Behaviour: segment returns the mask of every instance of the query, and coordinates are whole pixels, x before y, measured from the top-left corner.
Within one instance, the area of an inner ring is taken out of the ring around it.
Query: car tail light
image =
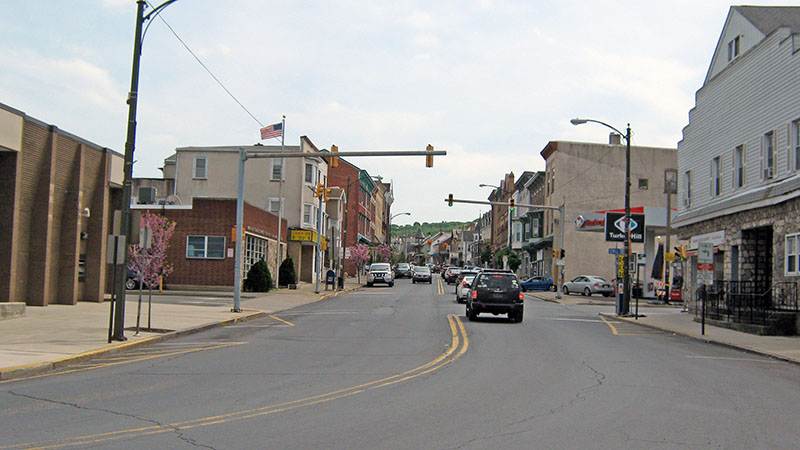
[[[471,295],[473,299],[477,298],[477,293],[476,291],[472,291]]]
[[[598,284],[597,282],[593,284],[595,287],[599,287],[599,282]]]
[[[519,294],[519,298],[520,300],[524,300],[524,295],[521,291]]]
[[[468,283],[465,282],[461,285],[464,287],[468,287]]]

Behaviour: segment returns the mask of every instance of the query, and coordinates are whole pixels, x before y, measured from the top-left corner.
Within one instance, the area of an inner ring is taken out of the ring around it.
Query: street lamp
[[[406,235],[404,240],[405,242],[405,254],[406,262],[408,262],[408,234],[406,230]],[[391,221],[396,217],[402,215],[409,215],[410,217],[411,213],[409,212],[401,212],[403,213],[398,213],[391,216],[389,221],[390,227],[391,229]],[[391,241],[390,244],[391,246]]]
[[[626,142],[626,164],[625,187],[625,234],[623,264],[623,295],[622,304],[617,306],[617,315],[629,315],[630,295],[630,278],[631,236],[630,224],[631,220],[630,197],[630,143],[631,131],[630,124],[627,125],[626,133],[623,133],[614,127],[604,122],[592,119],[584,119],[577,118],[569,120],[571,124],[576,126],[590,122],[596,123],[604,126],[612,130],[623,137]]]

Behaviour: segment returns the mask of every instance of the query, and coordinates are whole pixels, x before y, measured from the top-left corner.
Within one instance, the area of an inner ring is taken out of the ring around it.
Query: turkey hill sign
[[[605,241],[618,242],[623,242],[626,240],[625,225],[625,214],[616,212],[606,212],[605,225]],[[631,214],[631,221],[630,230],[631,242],[644,243],[645,214]]]

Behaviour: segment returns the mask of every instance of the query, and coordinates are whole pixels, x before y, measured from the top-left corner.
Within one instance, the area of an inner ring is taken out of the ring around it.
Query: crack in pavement
[[[8,390],[7,392],[13,396],[71,407],[82,410],[102,412],[129,418],[152,424],[165,429],[170,429],[176,434],[179,439],[196,447],[206,448],[211,450],[215,450],[213,447],[198,443],[193,439],[184,436],[179,427],[164,424],[154,419],[148,417],[101,408],[90,407],[84,406],[74,403],[40,397],[28,394],[24,394]]]
[[[591,385],[580,389],[571,400],[553,408],[550,408],[547,412],[530,416],[518,421],[506,425],[506,428],[512,427],[530,422],[536,419],[553,415],[575,404],[586,400],[585,394],[598,388],[603,384],[606,377],[605,375],[591,366],[586,361],[582,361],[582,365],[591,371],[595,382]],[[463,443],[456,447],[453,447],[449,450],[455,450],[463,448],[475,442],[500,437],[505,437],[530,432],[534,428],[529,427],[523,430],[513,431],[478,437],[472,439]]]

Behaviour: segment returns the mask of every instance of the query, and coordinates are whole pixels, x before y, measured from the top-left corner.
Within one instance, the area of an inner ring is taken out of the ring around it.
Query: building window
[[[649,186],[649,181],[648,179],[640,178],[638,180],[638,185],[640,190],[647,190]]]
[[[310,184],[314,184],[315,166],[311,163],[306,163],[305,166],[305,180],[304,178],[305,183]]]
[[[764,135],[763,140],[763,151],[762,160],[763,174],[762,178],[765,180],[772,179],[775,175],[774,171],[775,163],[775,136],[773,130]]]
[[[187,258],[198,259],[223,259],[225,256],[224,252],[225,248],[225,236],[191,236],[191,235],[187,237]]]
[[[720,156],[711,159],[711,180],[710,178],[711,186],[711,196],[715,197],[720,195]]]
[[[314,206],[311,204],[306,203],[305,205],[304,203],[303,218],[303,223],[306,225],[312,225],[313,223],[313,212]]]
[[[785,239],[785,256],[786,254],[785,267],[786,275],[800,276],[800,233],[797,234],[787,235]]]
[[[740,188],[744,186],[745,182],[745,169],[744,146],[740,145],[734,149],[733,160],[733,178],[734,188]]]
[[[279,200],[278,198],[269,198],[268,201],[268,211],[273,214],[278,215],[278,214],[283,212],[283,208],[282,207],[284,202]],[[279,209],[280,206],[280,211]]]
[[[280,181],[282,172],[282,159],[277,158],[273,158],[271,162],[271,181]]]
[[[729,62],[736,58],[739,54],[739,36],[737,36],[729,42],[728,45],[728,60]]]
[[[194,159],[193,174],[193,178],[198,179],[207,179],[207,156],[195,156]]]
[[[684,202],[684,206],[689,207],[691,204],[691,171],[686,171],[684,174],[684,193],[683,198]]]
[[[800,118],[792,123],[791,128],[791,141],[793,145],[793,151],[791,152],[793,156],[793,162],[792,167],[794,171],[800,171]]]

